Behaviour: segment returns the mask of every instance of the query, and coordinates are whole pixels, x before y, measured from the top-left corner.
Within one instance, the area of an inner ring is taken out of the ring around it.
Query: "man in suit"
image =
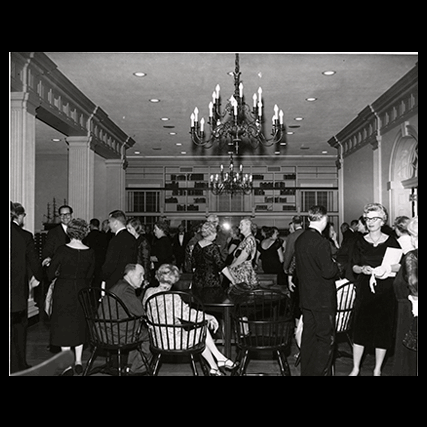
[[[136,290],[141,288],[144,278],[144,268],[138,264],[127,264],[124,269],[124,277],[119,280],[110,290],[112,292],[122,300],[131,315],[139,317],[144,314],[141,299],[137,297]],[[138,374],[146,371],[145,365],[138,350],[130,350],[128,358],[128,363],[130,366],[130,374]],[[141,336],[145,339],[141,347],[143,353],[148,360],[152,359],[149,347],[148,332],[144,325],[141,330]],[[100,313],[108,313],[111,306],[115,311],[116,304],[109,304],[108,297],[104,297],[102,302],[103,306],[99,308]],[[128,317],[125,311],[120,306],[116,312],[111,313],[112,318],[117,319],[124,319]],[[126,337],[126,333],[132,329],[123,324],[121,330],[121,336],[125,341]],[[116,334],[116,341],[118,337],[117,332],[112,332]]]
[[[49,266],[50,262],[58,247],[70,242],[70,239],[66,233],[68,225],[72,218],[73,210],[70,206],[66,205],[62,205],[58,210],[59,215],[60,219],[60,224],[50,230],[47,235],[45,244],[43,248],[42,255],[42,266]]]
[[[109,223],[111,231],[115,234],[109,243],[104,263],[102,267],[102,271],[101,275],[102,281],[102,286],[105,286],[105,289],[109,289],[114,285],[123,277],[124,269],[127,264],[135,264],[137,261],[137,240],[126,230],[126,217],[124,213],[118,209],[109,214]]]
[[[178,225],[178,231],[175,235],[172,240],[173,251],[176,265],[182,272],[184,267],[185,253],[185,249],[190,239],[189,234],[185,232],[185,228],[183,224]]]
[[[329,241],[322,236],[322,232],[326,227],[328,221],[327,210],[322,206],[312,206],[308,212],[310,223],[308,230],[304,231],[295,243],[296,268],[299,281],[300,299],[300,305],[303,315],[303,328],[301,350],[301,376],[322,376],[331,375],[331,369],[335,338],[335,318],[337,305],[335,279],[338,273],[338,268],[332,257]]]
[[[11,203],[10,258],[10,323],[11,327],[10,334],[10,368],[11,372],[16,372],[28,368],[29,366],[26,361],[26,338],[28,322],[28,316],[27,308],[29,292],[29,280],[33,275],[38,283],[42,280],[42,269],[35,248],[33,237],[31,233],[22,229],[25,214],[25,210],[20,203]]]

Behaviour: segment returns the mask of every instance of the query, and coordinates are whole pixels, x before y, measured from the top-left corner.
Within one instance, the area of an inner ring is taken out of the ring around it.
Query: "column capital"
[[[36,109],[40,106],[40,102],[34,94],[29,92],[10,92],[11,109],[19,109],[17,108],[25,109],[26,111],[34,116],[36,115]]]

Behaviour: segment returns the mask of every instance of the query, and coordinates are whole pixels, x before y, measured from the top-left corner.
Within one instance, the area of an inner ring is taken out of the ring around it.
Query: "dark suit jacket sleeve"
[[[26,244],[26,256],[27,264],[30,268],[32,273],[38,281],[41,281],[43,277],[43,273],[40,261],[36,251],[33,236],[30,232],[25,232]]]
[[[321,267],[322,277],[325,279],[333,279],[337,276],[339,272],[337,264],[333,260],[330,245],[328,239],[323,239],[320,244],[318,252],[319,262]]]
[[[104,263],[102,267],[102,273],[101,277],[103,281],[107,281],[113,273],[117,267],[118,263],[119,255],[118,240],[113,237],[110,242],[107,251]]]

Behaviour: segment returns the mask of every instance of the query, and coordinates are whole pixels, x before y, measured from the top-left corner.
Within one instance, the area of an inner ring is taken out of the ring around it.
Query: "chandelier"
[[[240,143],[250,144],[255,149],[261,144],[268,147],[276,143],[276,152],[280,150],[280,145],[286,145],[286,135],[283,110],[279,110],[278,105],[274,105],[274,114],[272,118],[272,138],[267,139],[262,132],[263,113],[262,90],[259,86],[258,93],[253,95],[253,104],[252,109],[244,102],[243,85],[240,79],[239,56],[236,52],[235,71],[233,72],[235,89],[234,93],[227,102],[223,112],[221,114],[221,105],[220,88],[218,84],[212,94],[212,100],[209,104],[209,115],[210,137],[208,138],[205,131],[205,122],[204,118],[199,119],[199,111],[196,107],[190,117],[191,121],[190,133],[192,141],[195,145],[210,148],[217,142],[221,146],[228,146],[228,151],[238,153]]]
[[[231,153],[230,158],[229,172],[225,172],[222,163],[220,167],[220,173],[215,175],[213,173],[210,177],[210,190],[215,196],[223,193],[234,195],[232,194],[249,194],[253,191],[252,175],[243,173],[243,167],[241,164],[238,172],[235,171],[233,160],[233,156]]]

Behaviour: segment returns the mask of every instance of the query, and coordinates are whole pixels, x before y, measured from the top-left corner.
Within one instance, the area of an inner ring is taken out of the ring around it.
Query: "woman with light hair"
[[[212,222],[205,222],[201,228],[202,239],[195,244],[191,257],[191,266],[193,271],[192,286],[196,289],[201,289],[207,287],[221,287],[221,277],[220,273],[225,264],[222,260],[218,246],[214,242],[217,235],[217,226]]]
[[[395,310],[395,298],[393,290],[393,272],[399,271],[400,263],[386,267],[382,266],[384,256],[388,248],[400,249],[400,245],[395,238],[382,232],[381,228],[387,223],[388,213],[384,206],[378,203],[370,203],[365,206],[363,216],[369,233],[357,240],[352,256],[351,264],[354,272],[358,275],[356,282],[357,292],[353,328],[353,369],[349,376],[355,376],[359,374],[362,357],[366,346],[374,347],[376,360],[373,376],[380,376],[383,362],[386,354],[393,344],[393,334]]]
[[[165,299],[160,299],[151,305],[150,297],[158,293],[170,291],[172,287],[180,278],[180,274],[179,270],[175,265],[169,264],[162,264],[156,272],[156,278],[159,283],[158,287],[147,289],[143,299],[143,305],[148,316],[155,317],[151,319],[162,324],[169,324],[180,323],[180,319],[193,317],[197,315],[197,312],[185,303],[181,303],[181,297],[175,298],[173,294],[168,294]],[[221,353],[216,346],[208,328],[206,336],[206,347],[202,355],[208,363],[210,367],[210,376],[221,376],[223,375],[219,368],[230,370],[235,369],[235,364]],[[187,332],[180,329],[167,328],[160,331],[163,336],[159,336],[158,342],[182,343],[189,342],[186,338],[179,337],[173,334],[194,333],[194,331]],[[205,313],[205,319],[207,320],[209,328],[216,332],[219,326],[218,322],[215,317],[209,314]],[[201,318],[195,318],[194,321],[201,321]]]
[[[252,264],[257,252],[257,247],[255,238],[252,233],[252,222],[249,218],[245,218],[240,221],[240,227],[241,234],[245,237],[239,245],[234,254],[234,259],[230,265],[230,266],[223,269],[223,273],[231,282],[232,286],[241,283],[245,283],[251,289],[256,289],[259,285],[257,276]]]

